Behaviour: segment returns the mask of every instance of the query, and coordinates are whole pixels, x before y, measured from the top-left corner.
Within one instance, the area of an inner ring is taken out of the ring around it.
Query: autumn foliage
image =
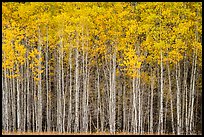
[[[196,2],[84,2],[2,2],[2,9],[2,114],[2,130],[7,131],[40,132],[45,131],[49,132],[54,131],[63,133],[94,132],[98,131],[103,132],[107,131],[113,133],[117,132],[144,133],[158,133],[193,134],[202,131],[201,126],[202,60],[202,2]]]

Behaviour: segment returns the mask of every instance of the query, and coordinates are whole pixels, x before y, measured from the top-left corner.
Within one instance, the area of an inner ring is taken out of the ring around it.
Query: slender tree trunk
[[[61,67],[61,62],[62,64],[61,57],[61,46],[62,46],[60,42],[60,46],[58,50],[59,50],[59,54],[57,56],[58,63],[57,72],[58,72],[57,75],[57,82],[58,80],[57,85],[57,130],[58,132],[62,132],[62,128],[63,124],[62,121],[63,123],[62,118],[62,87],[61,83],[62,79],[61,70],[62,72]]]
[[[14,101],[13,97],[14,99],[13,92],[13,86],[12,82],[13,80],[12,79],[14,78],[10,78],[9,80],[9,84],[10,88],[9,86],[10,92],[9,90],[10,94],[10,102],[11,100],[10,105],[11,105],[10,108],[11,109],[10,118],[11,121],[10,122],[11,131],[15,131],[14,130],[13,120],[15,119],[13,114],[16,113],[15,109],[13,109],[14,107]],[[3,95],[2,97],[2,112],[5,112],[3,109],[5,109],[4,106],[5,108],[5,103],[3,99],[3,97],[5,95],[1,94]],[[9,70],[9,75],[13,76],[12,75],[12,70]],[[6,91],[3,91],[4,89],[2,84],[2,94],[4,92]],[[2,129],[3,127],[3,120],[5,119],[2,119]],[[2,78],[2,83],[3,84],[3,83],[4,82]],[[4,118],[6,117],[3,117],[3,113],[2,116],[2,118]],[[3,78],[4,76],[1,77]],[[3,75],[3,73],[1,74]]]
[[[46,48],[45,57],[45,61],[46,71],[45,69],[46,73],[45,71],[46,75],[46,87],[47,99],[47,103],[46,101],[47,106],[46,109],[47,107],[46,111],[47,111],[46,117],[47,115],[46,119],[47,117],[47,132],[50,132],[51,130],[50,114],[49,96],[50,94],[49,91],[49,81],[48,68],[49,70],[48,65],[48,50],[49,52],[48,45],[48,28],[46,28],[46,33],[47,31],[46,36]]]
[[[42,91],[41,87],[42,89],[41,76],[41,43],[40,28],[39,30],[39,43],[38,47],[39,55],[39,62],[40,60],[39,64],[38,69],[40,72],[39,74],[38,72],[38,80],[39,78],[38,85],[38,130],[36,131],[41,132],[42,130]]]
[[[130,132],[134,132],[134,123],[135,125],[134,121],[135,117],[134,119],[134,108],[133,104],[134,100],[133,102],[134,98],[134,94],[132,92],[130,93],[131,95],[130,101],[131,99],[130,103],[131,101],[129,108],[130,106],[131,111],[130,114],[131,112],[130,121]]]
[[[160,51],[161,59],[161,65],[160,63],[161,67],[160,65],[161,69],[161,85],[160,90],[161,88],[160,97],[160,133],[163,134],[163,65],[162,60],[163,62],[162,57],[162,51]]]
[[[165,105],[165,118],[164,116],[165,120],[164,123],[165,121],[164,128],[164,132],[167,133],[167,119],[168,105],[168,100],[166,100]]]
[[[85,63],[84,58],[84,42],[82,39],[82,48],[83,52],[82,59],[82,71],[83,79],[82,77],[83,81],[82,84],[83,82],[83,93],[82,100],[82,104],[83,108],[82,106],[83,111],[82,116],[83,116],[82,125],[82,130],[85,131],[85,127],[86,121],[85,122],[86,113],[85,115],[86,111],[86,76],[84,68],[85,64],[84,66]]]
[[[88,88],[89,84],[89,77],[88,62],[88,53],[86,50],[85,59],[85,81],[87,81],[83,84],[85,84],[84,89],[86,91],[85,94],[86,92],[85,96],[86,98],[85,103],[86,101],[85,108],[85,116],[84,121],[86,121],[84,125],[85,131],[86,132],[88,132],[88,106],[89,108],[88,104],[89,103],[88,100],[89,102],[88,97],[89,92],[88,94],[89,86]],[[87,35],[89,38],[89,32],[87,28],[86,32],[87,30]],[[89,45],[89,40],[88,41],[87,39],[86,44]]]
[[[89,105],[89,76],[90,74],[88,66],[87,67],[87,71],[86,69],[87,73],[87,81],[86,92],[87,90],[86,95],[86,115],[87,113],[86,120],[87,122],[85,128],[85,132],[88,132],[88,114],[89,116],[89,113],[91,118],[91,114],[89,110],[90,110]],[[87,57],[86,56],[86,61],[87,61]],[[87,66],[87,62],[86,63]],[[91,124],[91,121],[90,122]],[[91,126],[90,127],[91,129]]]
[[[150,104],[151,92],[148,93],[147,94],[147,107],[146,105],[147,113],[147,119],[144,117],[144,121],[146,119],[146,122],[144,122],[144,125],[148,124],[147,125],[147,132],[150,133],[150,113],[151,105]],[[151,91],[151,89],[149,90]],[[147,87],[147,89],[148,89],[148,88]],[[144,130],[145,130],[145,129],[144,128]]]
[[[7,131],[6,126],[6,117],[7,113],[6,106],[6,100],[5,95],[6,91],[5,93],[4,80],[5,79],[4,76],[5,78],[3,69],[2,67],[2,112],[4,112],[2,115],[2,130]]]
[[[19,84],[20,98],[20,107],[21,105],[20,109],[21,119],[20,122],[21,120],[20,124],[21,123],[20,125],[22,133],[24,130],[24,92],[23,77],[23,66],[20,66],[20,76],[19,80],[20,84],[19,82],[20,86]]]
[[[196,72],[197,58],[197,48],[195,47],[196,49],[194,49],[195,51],[195,55],[193,59],[195,61],[193,61],[194,63],[192,67],[193,67],[195,68],[191,71],[193,72],[192,75],[193,75],[192,78],[192,87],[190,90],[191,93],[192,92],[191,109],[190,107],[190,117],[189,115],[190,119],[190,123],[189,121],[190,129],[190,134],[194,134],[194,132],[193,127],[194,129],[193,122],[194,124],[193,119],[194,121],[193,117],[194,107],[195,91],[195,78]],[[196,25],[195,28],[195,39],[198,43],[198,37],[199,39],[198,34],[198,25]],[[196,15],[198,18],[198,10],[196,10]],[[198,23],[198,19],[196,22]],[[193,90],[191,92],[191,89]]]
[[[85,132],[88,132],[88,114],[89,110],[88,112],[89,108],[89,74],[88,59],[88,52],[86,52],[85,63],[85,67],[86,81],[87,81],[86,84],[86,107],[85,111],[86,109],[85,114],[85,122],[86,120],[85,127]],[[87,29],[87,35],[89,38],[89,32]],[[89,40],[87,40],[87,45],[89,45]]]
[[[35,119],[36,109],[35,105],[36,107],[36,103],[35,90],[35,85],[33,75],[32,78],[32,100],[33,98],[32,108],[33,112],[32,110],[32,127],[33,131],[32,129],[33,133],[35,130],[35,122],[36,124]]]
[[[71,128],[72,116],[72,59],[71,61],[72,53],[72,48],[71,46],[69,53],[69,79],[70,77],[69,82],[69,104],[68,119],[68,127],[67,131],[70,132],[71,132]]]
[[[112,70],[111,63],[111,59],[110,61],[110,65],[109,70],[110,68],[109,73],[109,86],[110,84],[109,89],[110,87],[109,94],[109,119],[110,133],[114,132],[113,131],[112,116],[113,115],[112,112],[112,104],[113,106],[112,101],[112,79],[111,74]]]
[[[141,108],[140,109],[141,109],[141,126],[140,127],[141,128],[141,134],[143,134],[144,133],[143,122],[144,120],[143,119],[144,119],[144,113],[143,113],[144,111],[143,110],[145,108],[143,107],[144,105],[143,105],[144,91],[143,91],[143,87],[141,87],[141,89],[140,88],[141,92],[140,92],[141,93]],[[139,69],[139,76],[140,76],[140,69]],[[139,78],[139,83],[140,83],[140,78]],[[139,84],[140,85],[140,84]],[[141,86],[142,86],[142,85]]]
[[[14,113],[13,114],[13,131],[16,131],[16,96],[15,83],[15,78],[13,78],[12,81],[12,91],[13,97],[12,98],[13,102],[12,109]],[[14,69],[13,67],[11,74],[14,75]]]
[[[101,125],[101,132],[104,132],[104,105],[105,107],[104,102],[104,98],[103,100],[104,96],[104,92],[103,94],[104,91],[102,91],[101,99],[100,106],[100,111],[101,111],[100,115],[100,119],[101,123],[100,121]]]
[[[185,97],[185,134],[189,133],[188,132],[188,94],[187,83],[188,69],[189,68],[185,65],[186,63],[186,59],[184,62],[184,69],[186,69],[186,71],[184,71],[184,83]]]
[[[129,100],[127,101],[127,105],[128,103],[127,108],[128,108],[127,111],[127,115],[126,113],[127,117],[127,124],[126,122],[127,126],[126,125],[127,132],[130,132],[130,127],[131,113],[130,106],[132,105],[128,104],[129,102],[133,103],[131,102],[132,98],[131,100],[131,95],[128,95],[129,97],[128,96]]]
[[[99,120],[100,106],[100,87],[99,80],[100,82],[99,78],[99,74],[98,65],[97,67],[97,95],[98,93],[97,98],[97,130],[99,130]]]
[[[198,134],[197,125],[195,124],[199,123],[198,120],[197,116],[198,118],[198,114],[199,102],[198,104],[199,100],[199,94],[198,90],[194,91],[198,93],[194,93],[196,94],[196,98],[195,111],[194,121],[193,126],[196,133],[197,134]],[[196,88],[196,87],[195,86],[195,88]]]
[[[37,84],[36,86],[37,81],[34,80],[34,101],[35,99],[34,104],[34,108],[35,110],[33,114],[34,116],[34,118],[35,122],[34,120],[35,127],[35,131],[38,131],[38,112],[39,114],[37,107],[38,109],[38,99],[36,94],[37,94],[36,88]]]
[[[62,75],[61,73],[62,81],[61,80],[62,85],[61,83],[62,88],[61,86],[62,90],[62,95],[63,103],[62,107],[63,105],[63,110],[60,111],[63,112],[62,117],[62,132],[65,132],[65,107],[66,103],[64,102],[66,102],[65,97],[65,93],[64,86],[65,88],[64,81],[64,68],[63,64],[64,52],[63,45],[62,41],[63,42],[61,37],[61,48],[60,46],[61,54],[61,59],[62,57],[61,65],[61,69],[62,73],[61,71]]]
[[[190,117],[191,113],[190,115],[191,111],[191,107],[192,93],[192,88],[193,76],[194,68],[194,64],[195,50],[194,50],[193,54],[193,58],[191,72],[190,84],[189,95],[189,99],[188,104],[189,102],[188,107],[188,117],[186,129],[187,133],[185,134],[189,134],[190,133],[189,129],[190,125]]]
[[[31,103],[30,90],[30,85],[31,87],[30,82],[30,78],[29,71],[30,73],[29,69],[29,65],[28,54],[28,50],[26,54],[27,57],[26,60],[27,69],[26,70],[27,86],[26,89],[27,87],[26,93],[27,91],[27,109],[26,107],[27,111],[27,131],[30,132],[31,130],[31,110],[30,106],[31,108],[30,101]]]
[[[112,118],[113,122],[112,121],[113,124],[113,132],[115,135],[115,125],[116,125],[115,121],[116,111],[115,113],[116,100],[116,96],[115,98],[116,94],[116,90],[115,92],[116,88],[116,51],[114,51],[113,60],[113,72],[112,76],[113,78],[112,79],[113,83],[112,81],[113,86],[112,84],[113,95],[112,102],[113,106],[112,104],[113,119]]]
[[[126,130],[126,87],[125,89],[126,85],[124,83],[123,90],[123,132],[127,131]]]
[[[133,90],[132,88],[133,92],[132,91],[133,95],[133,105],[132,116],[132,120],[133,132],[136,133],[137,131],[136,127],[137,129],[137,117],[136,102],[136,94],[135,83],[136,79],[137,78],[133,77],[132,84]]]
[[[24,78],[24,101],[23,99],[24,107],[24,117],[23,122],[24,120],[23,124],[24,122],[23,129],[24,133],[26,130],[27,125],[26,120],[26,116],[27,116],[26,112],[27,108],[27,101],[26,103],[27,97],[27,92],[26,94],[27,90],[26,86],[27,82],[26,79],[27,81],[26,76],[26,64],[25,62],[24,68],[25,72],[23,72],[24,76],[23,80]]]
[[[151,104],[150,117],[150,132],[153,133],[153,97],[154,83],[153,75],[153,71],[151,68]]]
[[[138,90],[137,90],[138,96],[137,96],[137,99],[138,99],[138,126],[137,126],[138,128],[139,135],[141,133],[141,94],[140,94],[139,83],[137,82],[137,88]],[[138,80],[137,80],[138,81]]]
[[[75,132],[78,132],[79,128],[79,113],[78,109],[79,103],[79,85],[78,81],[79,77],[79,71],[78,67],[79,69],[78,58],[79,55],[78,50],[79,41],[78,38],[78,33],[77,36],[77,44],[76,42],[77,46],[75,50],[76,50],[75,64],[76,62],[75,75],[75,92],[76,90],[75,95]]]
[[[179,80],[178,71],[178,67],[177,69],[178,65],[176,63],[176,78],[177,92],[177,134],[180,135],[181,129],[180,130],[181,126],[180,123],[181,125],[180,120],[180,91],[179,82],[178,78]]]
[[[191,104],[190,113],[191,111],[190,116],[190,134],[194,134],[193,125],[193,117],[194,107],[195,93],[195,81],[196,69],[197,55],[197,48],[196,50],[194,62],[194,66],[193,64],[194,68],[194,70],[192,76],[193,74],[192,87],[192,97]]]
[[[49,106],[48,112],[48,116],[50,123],[49,127],[48,128],[50,127],[50,131],[52,131],[52,124],[53,126],[52,119],[52,112],[51,108],[52,104],[52,94],[51,90],[52,92],[51,83],[52,79],[51,78],[53,77],[49,76],[51,77],[48,76],[49,81],[48,82],[48,91],[49,89],[48,96],[48,108]],[[52,68],[48,67],[48,73],[51,73],[51,69]]]
[[[10,78],[7,78],[7,87],[8,85],[7,90],[8,88],[7,95],[7,102],[8,100],[7,105],[8,120],[8,131],[11,131],[12,129],[12,128],[11,124],[12,126],[11,113],[13,113],[11,109],[11,104],[12,102],[11,97],[10,82]],[[9,71],[7,71],[7,75],[10,75]]]
[[[183,81],[183,110],[182,115],[183,113],[182,120],[183,134],[185,133],[186,135],[186,131],[187,119],[187,79],[188,69],[186,65],[187,65],[186,62],[186,54],[185,52],[184,59],[184,66],[183,64],[184,68],[184,74],[183,78],[184,76]],[[185,124],[184,122],[185,120]]]
[[[185,130],[184,129],[184,122],[185,116],[184,118],[185,112],[185,87],[183,82],[183,87],[181,91],[182,97],[182,105],[181,118],[181,126],[182,134],[184,135]],[[183,76],[183,81],[184,83],[185,79]],[[184,73],[185,75],[185,70]]]
[[[20,124],[21,120],[20,107],[20,97],[19,84],[19,80],[17,77],[16,81],[17,79],[16,83],[17,87],[17,130],[20,131],[21,131]]]
[[[9,129],[9,125],[8,118],[9,118],[8,111],[8,90],[7,79],[6,74],[7,76],[7,70],[4,70],[4,81],[5,85],[4,83],[5,87],[4,94],[3,93],[5,104],[5,129],[8,133]],[[3,81],[2,82],[3,84]]]
[[[83,56],[82,57],[82,66],[83,82],[83,91],[82,104],[83,108],[82,106],[83,112],[83,119],[82,123],[83,131],[87,132],[88,130],[87,131],[88,117],[88,113],[87,108],[88,108],[87,104],[86,100],[87,102],[87,57],[88,53],[85,51],[84,46],[84,36],[82,33],[83,38],[82,43]]]
[[[168,72],[169,86],[169,90],[170,98],[170,102],[171,116],[171,122],[172,130],[173,134],[175,134],[174,123],[173,108],[173,99],[171,87],[171,81],[170,70],[169,65],[168,63],[167,70],[168,68]]]

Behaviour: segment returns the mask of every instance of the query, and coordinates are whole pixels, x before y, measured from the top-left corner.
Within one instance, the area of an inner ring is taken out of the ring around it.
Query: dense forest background
[[[62,132],[127,132],[143,134],[147,133],[176,134],[202,134],[202,26],[202,2],[92,2],[72,2],[68,3],[60,2],[53,3],[39,2],[25,2],[21,3],[13,2],[2,2],[2,130],[10,132],[16,131],[37,132],[49,132],[53,131]]]

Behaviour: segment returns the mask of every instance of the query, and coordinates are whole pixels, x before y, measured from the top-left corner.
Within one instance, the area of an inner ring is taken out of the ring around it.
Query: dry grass
[[[2,135],[113,135],[109,132],[96,132],[92,133],[88,132],[88,133],[83,132],[79,133],[72,133],[64,132],[66,133],[52,132],[8,132],[2,131]],[[128,132],[118,132],[114,134],[117,135],[159,135],[159,132],[158,134],[156,133],[148,133],[140,134],[136,133],[136,134]],[[166,135],[170,135],[168,134],[163,134]]]

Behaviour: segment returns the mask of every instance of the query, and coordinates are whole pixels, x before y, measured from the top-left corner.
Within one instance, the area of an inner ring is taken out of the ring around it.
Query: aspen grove
[[[127,132],[135,134],[188,134],[202,134],[202,128],[202,6],[202,2],[2,2],[2,130],[6,132],[48,132],[71,133],[85,133],[108,132],[112,134],[119,132]]]

